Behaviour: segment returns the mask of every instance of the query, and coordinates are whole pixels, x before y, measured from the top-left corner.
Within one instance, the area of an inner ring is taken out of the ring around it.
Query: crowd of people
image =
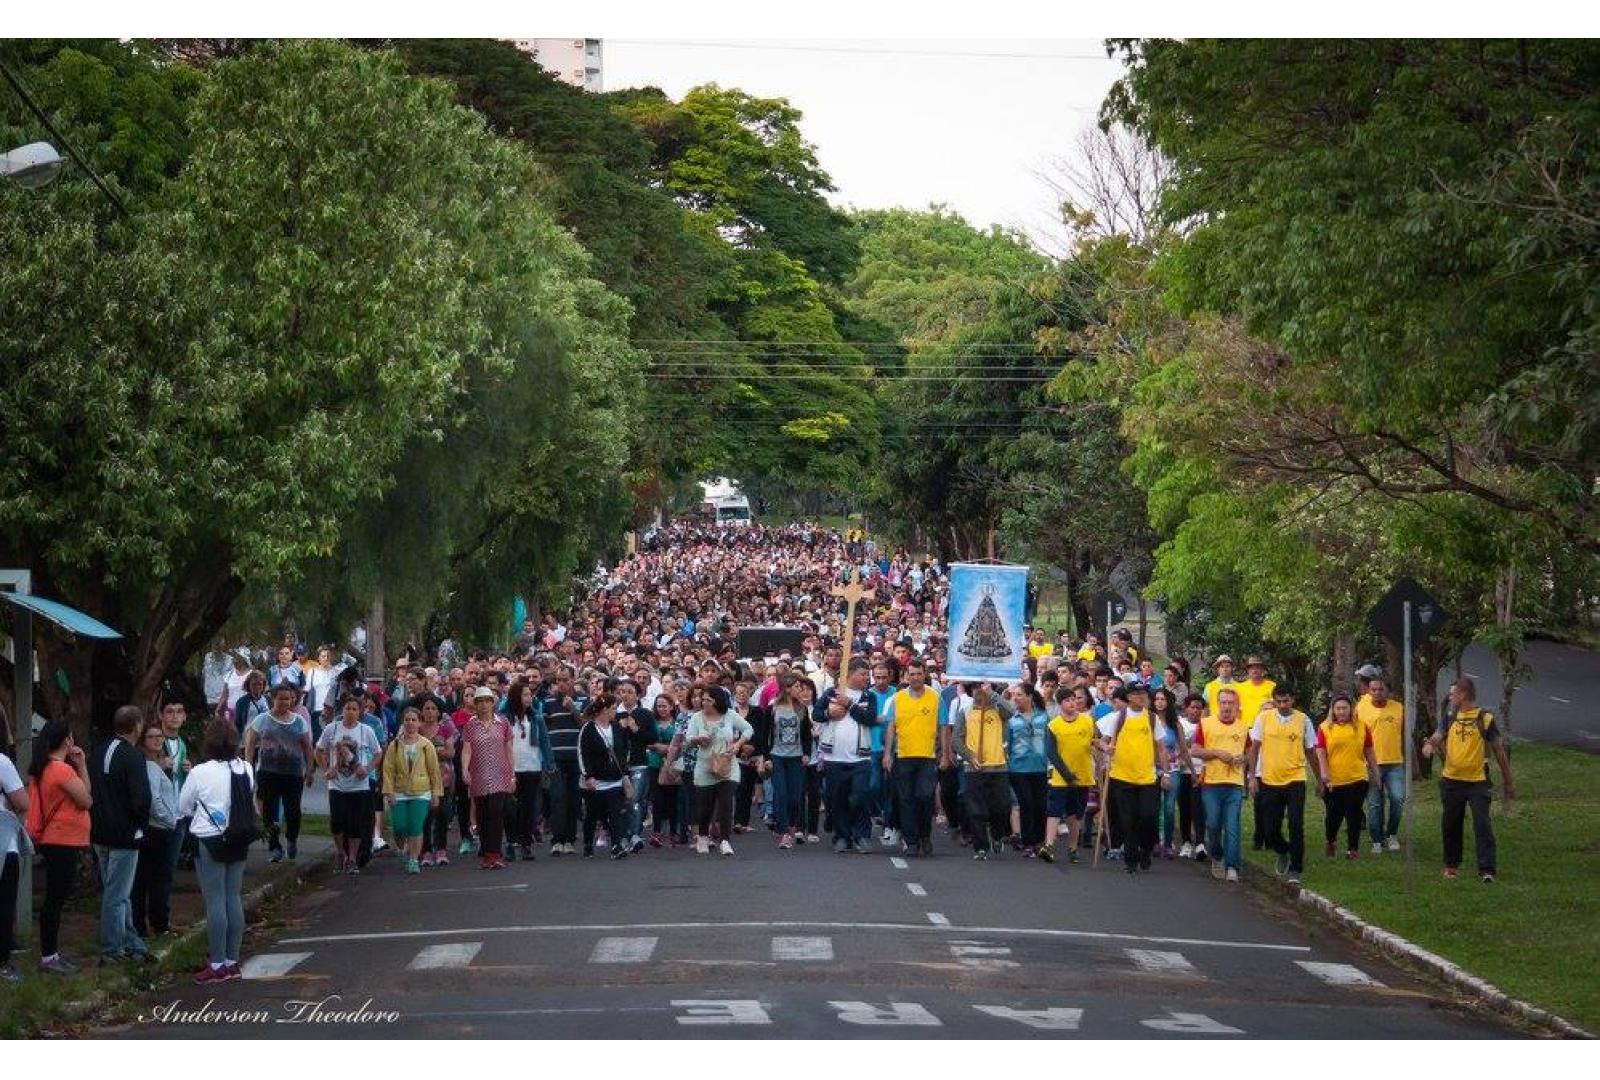
[[[1325,855],[1397,850],[1404,790],[1403,711],[1380,671],[1363,667],[1356,696],[1336,695],[1316,720],[1250,656],[1241,679],[1230,656],[1217,656],[1202,687],[1182,657],[1157,667],[1124,630],[1077,639],[1031,627],[1026,657],[1008,685],[946,678],[948,571],[941,563],[813,525],[735,527],[676,522],[654,532],[618,567],[598,570],[570,611],[527,620],[508,649],[399,659],[392,682],[368,681],[350,656],[284,644],[265,672],[238,653],[196,747],[182,737],[187,708],[174,700],[150,720],[134,705],[117,710],[113,736],[86,755],[59,720],[37,736],[27,782],[0,756],[1,907],[15,902],[15,868],[36,847],[45,870],[38,967],[49,973],[73,969],[59,949],[60,919],[83,849],[94,847],[103,886],[100,953],[107,960],[149,958],[148,936],[167,933],[173,868],[193,857],[205,903],[211,953],[197,983],[240,977],[243,872],[250,840],[263,835],[272,861],[298,857],[303,792],[320,778],[327,783],[336,872],[359,876],[386,849],[414,876],[472,856],[485,871],[539,856],[624,859],[674,849],[731,857],[751,833],[787,852],[806,845],[844,854],[880,849],[921,857],[958,843],[980,862],[1002,855],[1079,863],[1090,849],[1135,875],[1166,859],[1201,859],[1220,880],[1240,879],[1243,801],[1254,803],[1254,846],[1275,852],[1278,874],[1297,882],[1305,871],[1304,813],[1309,783],[1326,803]],[[1507,798],[1514,792],[1503,740],[1469,679],[1459,679],[1424,753],[1441,755],[1445,876],[1458,876],[1467,812],[1474,821],[1477,873],[1487,883],[1497,874],[1487,758],[1497,758]],[[741,657],[740,630],[786,627],[797,645]],[[846,642],[845,608],[833,589],[854,575],[870,591]],[[0,910],[0,967],[13,982],[9,910]]]

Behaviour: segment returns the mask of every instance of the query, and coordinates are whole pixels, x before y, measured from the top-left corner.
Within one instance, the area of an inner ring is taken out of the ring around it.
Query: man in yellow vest
[[[1423,755],[1431,757],[1443,750],[1444,760],[1440,782],[1445,878],[1456,880],[1463,850],[1465,813],[1470,806],[1473,822],[1478,872],[1483,883],[1493,883],[1496,875],[1496,843],[1490,818],[1492,788],[1487,765],[1487,748],[1491,748],[1502,772],[1503,793],[1508,803],[1516,797],[1508,755],[1492,713],[1477,707],[1475,682],[1464,676],[1449,686],[1448,707],[1435,732],[1422,746]]]
[[[987,682],[967,686],[970,697],[954,705],[955,719],[952,747],[963,764],[968,822],[976,860],[985,860],[1001,850],[1000,838],[1008,833],[1011,797],[1008,775],[1007,742],[1007,719],[1011,713],[1010,706],[996,700]]]
[[[1202,717],[1191,745],[1191,755],[1204,763],[1201,794],[1205,810],[1206,848],[1213,853],[1212,876],[1238,883],[1241,866],[1241,823],[1246,755],[1251,726],[1240,718],[1238,694],[1233,687],[1224,687],[1218,693],[1218,713]]]
[[[1256,717],[1251,728],[1247,759],[1251,796],[1258,796],[1266,845],[1278,854],[1276,873],[1297,885],[1304,870],[1304,814],[1308,753],[1317,747],[1317,733],[1308,715],[1296,709],[1293,692],[1282,688],[1275,690],[1272,707]],[[1282,834],[1287,819],[1288,839]]]
[[[1111,695],[1114,705],[1125,706],[1103,716],[1098,723],[1102,750],[1110,755],[1108,797],[1116,814],[1116,828],[1123,841],[1123,857],[1127,874],[1151,870],[1151,857],[1156,841],[1157,821],[1161,789],[1170,783],[1164,729],[1159,719],[1147,711],[1148,690],[1136,682],[1126,688],[1115,688]]]
[[[935,750],[938,734],[939,695],[927,687],[927,665],[920,659],[912,658],[903,669],[907,686],[891,696],[883,716],[888,726],[884,738],[882,764],[892,779],[904,852],[932,856],[932,830],[935,792],[938,780]]]
[[[1404,708],[1401,702],[1389,697],[1387,681],[1380,673],[1374,672],[1366,677],[1366,691],[1356,703],[1356,718],[1370,730],[1378,772],[1378,781],[1367,795],[1367,822],[1372,854],[1379,855],[1385,850],[1398,851],[1401,847],[1398,837],[1405,796]]]

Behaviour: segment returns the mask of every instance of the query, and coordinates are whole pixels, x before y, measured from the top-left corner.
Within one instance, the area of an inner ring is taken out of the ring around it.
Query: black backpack
[[[237,862],[246,859],[249,845],[259,838],[261,833],[254,795],[254,787],[248,770],[233,771],[231,760],[228,764],[230,775],[230,808],[221,836],[207,838],[209,848],[217,861],[226,863]],[[209,815],[211,810],[201,801],[201,807]]]

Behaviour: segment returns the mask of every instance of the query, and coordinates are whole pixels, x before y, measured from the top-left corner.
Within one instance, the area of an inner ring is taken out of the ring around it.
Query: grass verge
[[[1336,860],[1323,855],[1326,815],[1320,798],[1308,798],[1305,825],[1307,853],[1304,885],[1374,923],[1456,963],[1514,996],[1556,1013],[1594,1032],[1600,1026],[1600,869],[1600,778],[1593,755],[1519,742],[1511,758],[1520,797],[1509,815],[1497,794],[1492,820],[1497,842],[1498,882],[1487,886],[1476,879],[1469,814],[1462,878],[1444,880],[1437,782],[1420,782],[1414,786],[1411,823],[1415,846],[1413,873],[1408,887],[1403,853],[1370,856],[1370,838],[1363,835],[1359,860],[1345,861],[1341,834]],[[1244,828],[1247,861],[1271,874],[1273,854],[1248,850],[1253,827],[1247,800]]]

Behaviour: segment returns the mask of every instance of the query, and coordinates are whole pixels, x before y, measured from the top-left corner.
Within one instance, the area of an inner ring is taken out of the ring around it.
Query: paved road
[[[1514,701],[1513,730],[1520,737],[1600,754],[1600,716],[1594,705],[1600,698],[1600,652],[1546,641],[1530,642],[1523,659],[1534,671],[1530,679],[1519,687]],[[1489,649],[1474,644],[1464,653],[1462,670],[1476,681],[1480,701],[1498,710],[1502,687],[1494,655]],[[1438,691],[1441,697],[1454,675],[1453,668],[1443,675]]]
[[[204,989],[185,984],[154,994],[141,1006],[147,1019],[111,1033],[134,1037],[290,1037],[337,1036],[603,1038],[631,1037],[930,1038],[1244,1036],[1255,1037],[1476,1038],[1509,1032],[1331,934],[1299,926],[1246,887],[1214,883],[1199,865],[1173,861],[1131,880],[1114,865],[1051,866],[1010,854],[980,865],[944,839],[931,860],[833,854],[818,847],[780,853],[764,833],[744,838],[734,859],[660,850],[618,863],[547,857],[491,874],[460,863],[408,879],[395,859],[379,858],[361,878],[336,878],[298,900],[284,921],[247,940],[247,979]],[[282,1023],[281,1018],[364,1008],[370,1015],[358,1023]],[[325,1002],[313,1012],[290,1002]],[[173,1013],[207,1011],[199,1021]]]

